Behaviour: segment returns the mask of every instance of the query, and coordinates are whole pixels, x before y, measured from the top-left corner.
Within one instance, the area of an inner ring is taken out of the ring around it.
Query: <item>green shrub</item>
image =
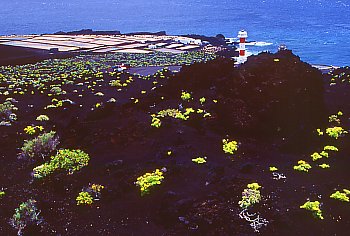
[[[236,141],[229,141],[228,139],[224,139],[222,140],[223,144],[223,151],[228,154],[234,154],[238,149],[238,142]]]
[[[338,152],[339,151],[337,147],[328,145],[324,147],[323,150],[326,151],[333,151]]]
[[[248,184],[246,189],[242,192],[242,200],[238,203],[241,208],[246,209],[261,201],[261,194],[259,189],[262,187],[257,183],[250,183],[252,184]]]
[[[98,199],[100,198],[102,190],[105,188],[103,185],[97,184],[91,184],[88,189],[88,192],[90,192],[90,194],[94,195],[95,198]]]
[[[343,136],[344,134],[349,133],[341,127],[330,127],[332,128],[328,128],[327,127],[326,132],[328,135],[329,136],[333,138],[338,139],[338,138]]]
[[[317,152],[313,153],[311,156],[313,161],[318,161],[316,160],[322,159],[322,156]]]
[[[33,126],[31,125],[26,127],[25,126],[24,131],[25,133],[31,135],[35,134],[37,131],[41,131],[40,132],[44,130],[44,127],[42,126]]]
[[[60,170],[66,171],[69,173],[67,174],[72,174],[77,171],[88,165],[89,159],[89,155],[84,152],[80,150],[76,150],[62,149],[64,150],[59,150],[57,154],[54,156],[52,156],[50,161],[41,165],[36,167],[33,169],[35,178],[42,178],[53,173],[54,172]]]
[[[310,202],[312,201],[308,201],[301,206],[300,207],[301,209],[305,209],[312,212],[313,216],[319,219],[322,219],[323,221],[324,217],[322,216],[322,212],[320,208],[320,202],[318,201]]]
[[[339,116],[341,116],[344,114],[340,111],[336,114],[330,115],[329,118],[329,123],[336,122],[334,123],[340,124],[340,120]]]
[[[45,155],[47,155],[54,151],[59,143],[58,139],[59,138],[55,137],[56,131],[52,131],[48,133],[44,133],[35,138],[31,140],[26,140],[24,143],[22,149],[21,147],[22,152],[21,152],[20,156],[26,158],[33,158],[36,156],[41,156],[44,160]]]
[[[207,162],[206,160],[207,158],[206,157],[202,158],[203,157],[200,157],[192,159],[192,162],[199,164],[203,164]]]
[[[298,160],[298,165],[297,165],[293,167],[294,169],[295,170],[303,172],[308,172],[310,168],[311,169],[312,168],[311,165],[306,162],[302,160],[300,160],[299,162]]]
[[[161,125],[161,120],[159,118],[153,117],[152,120],[151,126],[154,127],[159,128]]]
[[[27,134],[32,135],[36,133],[35,127],[31,126],[26,126],[28,127],[24,128],[24,132]]]
[[[349,196],[348,196],[350,193],[349,191],[339,192],[341,191],[336,191],[335,193],[331,194],[330,198],[338,200],[345,202],[350,202]]]
[[[328,158],[329,157],[329,153],[325,152],[327,151],[323,151],[319,154],[322,156]]]
[[[319,136],[321,136],[325,134],[323,133],[325,132],[321,131],[321,129],[318,129],[316,130]]]
[[[3,103],[0,103],[0,126],[11,126],[11,122],[13,122],[17,120],[17,115],[14,113],[12,113],[16,110],[18,110],[18,108],[13,105],[10,100],[8,100]]]
[[[343,189],[343,191],[345,194],[350,195],[350,190],[347,189]]]
[[[91,205],[93,202],[93,197],[89,194],[91,193],[86,192],[82,191],[84,192],[80,192],[76,199],[77,205]]]
[[[319,167],[323,169],[331,168],[330,167],[330,165],[323,163],[325,164],[320,164]]]
[[[140,187],[141,192],[141,196],[144,196],[145,194],[149,194],[151,188],[156,185],[160,185],[164,178],[163,173],[163,172],[158,169],[155,170],[155,171],[151,173],[147,173],[137,178],[137,180],[135,183],[136,185]]]
[[[11,102],[12,101],[6,101],[2,103],[0,103],[0,118],[1,118],[0,120],[4,119],[4,120],[8,119],[11,114],[12,114],[14,110],[18,110],[17,109]]]
[[[103,185],[97,184],[89,184],[89,187],[85,188],[83,188],[81,192],[79,194],[76,199],[77,203],[77,205],[90,205],[96,200],[100,200],[102,191],[105,187]]]
[[[39,115],[36,119],[36,121],[49,121],[49,117],[46,115]]]
[[[109,86],[116,87],[122,87],[121,81],[119,80],[111,80],[109,84],[111,85]]]
[[[52,93],[56,95],[66,94],[66,91],[63,90],[59,87],[52,87],[50,91]]]
[[[181,99],[185,101],[189,101],[191,98],[191,94],[187,92],[182,92],[181,97]]]
[[[11,225],[16,229],[18,230],[17,235],[22,235],[23,231],[28,225],[35,224],[37,225],[41,223],[42,219],[39,217],[40,211],[38,211],[35,200],[29,199],[28,201],[21,203],[19,207],[15,209],[15,213],[14,214],[10,221]]]

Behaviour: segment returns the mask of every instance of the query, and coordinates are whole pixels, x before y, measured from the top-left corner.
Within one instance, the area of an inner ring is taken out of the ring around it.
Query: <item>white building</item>
[[[202,41],[199,39],[195,39],[187,37],[176,37],[174,41],[187,45],[190,44],[202,45]]]
[[[156,49],[157,47],[158,46],[154,44],[150,44],[149,46],[148,44],[148,49]]]

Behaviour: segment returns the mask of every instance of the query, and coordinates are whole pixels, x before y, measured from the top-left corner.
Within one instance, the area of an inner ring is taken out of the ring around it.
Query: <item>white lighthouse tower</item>
[[[247,60],[246,49],[246,39],[248,36],[247,31],[243,30],[242,30],[238,32],[239,44],[239,57],[237,58],[237,62],[239,63],[243,63]]]

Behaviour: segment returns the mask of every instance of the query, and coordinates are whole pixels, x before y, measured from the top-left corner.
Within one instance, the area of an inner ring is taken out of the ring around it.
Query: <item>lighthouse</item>
[[[247,57],[251,55],[251,53],[246,51],[246,46],[247,44],[246,39],[248,38],[248,34],[247,31],[243,30],[242,30],[238,32],[238,35],[236,39],[238,38],[239,41],[235,41],[235,45],[239,44],[238,45],[238,48],[236,48],[236,52],[238,52],[238,56],[236,57],[232,57],[234,58],[236,62],[234,63],[237,65],[244,63],[247,61]]]
[[[247,31],[243,30],[242,30],[238,32],[238,36],[237,36],[239,39],[239,56],[242,57],[246,57],[246,50],[245,46],[246,42],[246,38],[248,37]]]

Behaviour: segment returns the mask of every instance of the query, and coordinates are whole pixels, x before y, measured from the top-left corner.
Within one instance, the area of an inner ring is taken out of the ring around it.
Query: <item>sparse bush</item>
[[[123,86],[120,80],[111,80],[109,84],[111,85],[109,86],[116,87],[122,87]]]
[[[316,130],[318,135],[321,136],[325,135],[324,134],[324,132],[320,129],[319,128]]]
[[[200,157],[192,159],[192,162],[199,164],[203,164],[207,162],[206,160],[207,158],[206,157],[202,158],[203,157]]]
[[[191,98],[191,94],[187,92],[182,92],[181,97],[181,99],[185,101],[189,101]]]
[[[7,117],[12,113],[14,113],[11,111],[18,109],[10,102],[12,101],[6,101],[2,103],[0,103],[0,117]]]
[[[66,94],[66,91],[63,90],[59,87],[52,87],[50,91],[52,93],[56,95]]]
[[[10,100],[8,100],[3,103],[0,103],[0,126],[10,126],[11,124],[11,122],[13,122],[17,120],[17,115],[14,113],[12,113],[18,109],[18,108],[13,105]]]
[[[31,140],[27,141],[25,141],[22,148],[21,149],[22,151],[20,155],[22,157],[29,158],[33,158],[36,156],[40,156],[44,159],[45,155],[49,154],[54,151],[59,143],[59,141],[58,137],[55,137],[56,132],[54,131],[50,131],[52,132],[42,134],[35,138]]]
[[[325,164],[320,164],[319,167],[323,169],[331,168],[330,167],[330,165],[323,163]]]
[[[21,203],[19,207],[15,209],[15,213],[11,219],[10,222],[13,227],[18,230],[17,235],[21,235],[23,234],[23,230],[29,225],[33,224],[37,225],[41,223],[42,219],[39,217],[40,211],[37,209],[35,200],[29,199],[28,201]]]
[[[154,127],[159,128],[161,125],[161,120],[159,118],[153,117],[152,120],[151,126]]]
[[[339,116],[341,116],[344,114],[340,111],[336,114],[334,114],[329,116],[329,123],[333,123],[332,122],[339,124],[341,123],[340,120]]]
[[[261,200],[261,194],[259,189],[262,187],[257,183],[250,183],[252,184],[248,184],[246,189],[242,192],[242,200],[238,203],[241,208],[246,209],[257,203],[259,203]]]
[[[28,126],[24,128],[24,132],[27,134],[31,135],[35,134],[38,130],[40,132],[44,130],[44,127],[42,126],[30,126],[32,125]]]
[[[31,126],[26,126],[28,127],[24,128],[24,132],[27,134],[32,135],[36,133],[36,131],[35,127]]]
[[[88,192],[92,192],[90,193],[93,194],[96,199],[99,199],[101,195],[102,190],[105,188],[103,185],[97,184],[93,184],[87,189],[91,190]]]

